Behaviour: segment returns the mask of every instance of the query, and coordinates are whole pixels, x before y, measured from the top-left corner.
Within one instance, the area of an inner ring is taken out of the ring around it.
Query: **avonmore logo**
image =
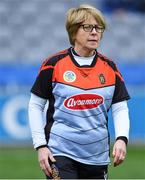
[[[64,101],[64,106],[69,109],[74,110],[80,110],[91,109],[96,108],[104,102],[104,98],[102,96],[94,94],[78,94],[80,95],[75,95],[70,97]]]

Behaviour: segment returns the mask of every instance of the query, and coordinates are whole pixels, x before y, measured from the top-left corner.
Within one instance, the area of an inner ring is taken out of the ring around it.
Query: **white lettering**
[[[94,104],[98,105],[103,102],[102,99],[94,99],[80,100],[75,100],[74,98],[70,98],[67,103],[67,107],[81,106],[84,105],[90,105]]]
[[[70,98],[67,103],[67,107],[73,107],[73,98]]]

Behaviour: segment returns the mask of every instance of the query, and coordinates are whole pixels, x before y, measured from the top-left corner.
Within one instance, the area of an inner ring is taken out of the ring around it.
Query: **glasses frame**
[[[99,33],[103,33],[105,29],[101,26],[97,25],[87,24],[83,24],[79,26],[84,28],[82,29],[86,32],[92,32],[95,27],[95,31]]]

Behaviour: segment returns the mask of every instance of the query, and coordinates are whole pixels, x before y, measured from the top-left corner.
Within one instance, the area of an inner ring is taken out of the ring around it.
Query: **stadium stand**
[[[124,11],[128,11],[136,13],[138,12],[141,13],[145,13],[145,0],[138,0],[140,1],[134,0],[116,0],[118,1],[114,0],[104,0],[103,3],[105,11],[109,11],[110,12],[118,10],[121,11],[119,10]]]
[[[67,35],[64,25],[65,25],[65,14],[68,8],[75,6],[83,2],[87,3],[87,1],[69,1],[63,0],[59,1],[43,0],[27,0],[23,1],[15,0],[1,0],[0,5],[0,63],[4,63],[13,61],[13,63],[17,63],[32,64],[36,64],[41,63],[42,59],[53,53],[57,52],[58,50],[63,49],[69,46]],[[129,61],[133,62],[142,61],[145,59],[145,47],[144,43],[143,38],[145,38],[145,20],[145,14],[138,14],[130,12],[120,13],[108,13],[107,10],[105,16],[108,23],[108,28],[104,36],[103,42],[100,48],[100,50],[108,56],[116,61],[120,61],[120,59],[125,63]],[[88,3],[98,6],[102,8],[100,0],[97,1],[91,0]]]

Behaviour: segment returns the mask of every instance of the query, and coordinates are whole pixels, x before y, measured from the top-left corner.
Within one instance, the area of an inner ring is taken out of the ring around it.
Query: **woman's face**
[[[102,34],[101,30],[99,29],[92,28],[88,25],[93,25],[94,28],[95,24],[97,28],[98,24],[94,17],[91,17],[90,19],[83,22],[83,23],[81,24],[85,26],[80,26],[75,36],[75,43],[74,48],[77,53],[82,56],[90,56],[94,54],[94,50],[97,48],[98,48]]]

